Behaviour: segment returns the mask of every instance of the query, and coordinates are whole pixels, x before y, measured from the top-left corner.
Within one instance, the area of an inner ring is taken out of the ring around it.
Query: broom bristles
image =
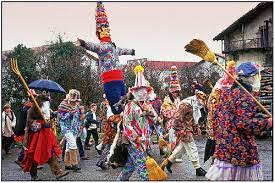
[[[164,139],[159,139],[158,144],[159,142],[159,147],[162,151],[165,146],[169,146],[168,145]]]
[[[152,158],[148,157],[146,160],[146,166],[148,173],[149,180],[153,181],[160,180],[165,180],[167,179],[167,175],[158,165],[156,161]]]
[[[216,59],[215,55],[203,41],[198,39],[193,39],[193,40],[183,48],[187,49],[185,51],[189,52],[202,58],[203,60],[211,62],[214,62]]]

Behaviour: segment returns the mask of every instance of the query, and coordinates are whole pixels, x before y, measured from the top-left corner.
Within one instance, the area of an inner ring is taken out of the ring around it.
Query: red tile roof
[[[189,67],[194,65],[198,63],[199,62],[192,62],[188,61],[190,62],[174,61],[146,61],[145,63],[148,67],[160,70],[166,70],[171,68],[171,66],[177,66],[178,69],[186,67]]]

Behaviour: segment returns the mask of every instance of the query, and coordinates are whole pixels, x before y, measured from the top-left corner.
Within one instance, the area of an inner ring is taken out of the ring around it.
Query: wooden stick
[[[224,72],[227,72],[225,73],[229,75],[228,76],[232,78],[250,97],[252,97],[253,100],[259,105],[261,109],[265,111],[271,118],[272,116],[272,114],[258,101],[247,89],[243,87],[241,83],[238,82],[236,78],[229,73],[221,64],[216,61],[218,60],[216,60],[212,63],[215,64],[222,68]]]
[[[47,123],[47,122],[42,112],[42,111],[33,95],[32,94],[28,86],[20,72],[18,68],[17,61],[16,59],[11,59],[11,67],[14,73],[19,76],[19,77],[25,88],[26,88],[32,99],[40,114],[45,122]]]
[[[110,162],[110,159],[111,157],[114,153],[115,148],[117,144],[120,134],[120,127],[122,120],[121,118],[121,120],[117,125],[117,132],[114,139],[109,151],[109,154],[107,156],[107,162]]]

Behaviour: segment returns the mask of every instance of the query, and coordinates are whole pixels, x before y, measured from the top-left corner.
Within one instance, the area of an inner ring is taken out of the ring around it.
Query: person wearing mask
[[[212,120],[212,124],[214,139],[216,143],[214,155],[213,156],[215,159],[206,176],[209,180],[213,180],[218,181],[218,180],[229,181],[235,180],[240,181],[250,181],[263,180],[263,174],[257,145],[255,141],[255,136],[268,128],[272,126],[272,119],[263,115],[258,114],[259,107],[249,94],[248,94],[238,85],[234,82],[232,86],[228,88],[221,88],[221,92],[219,94],[219,101],[215,105],[212,112],[213,114],[209,116],[209,120]],[[253,62],[244,62],[237,67],[237,79],[241,85],[253,95],[259,92],[260,88],[259,68]]]
[[[179,104],[181,100],[180,98],[181,96],[180,92],[181,90],[180,82],[179,81],[177,72],[177,68],[176,66],[172,66],[170,70],[171,71],[170,76],[170,80],[169,95],[170,99],[174,106],[175,112],[174,110],[174,115],[179,106]],[[172,142],[173,140],[173,146],[175,145],[176,139],[174,128],[173,129],[174,123],[170,123],[169,132],[169,136],[171,140]],[[182,156],[183,152],[182,151],[177,154],[175,162],[181,163],[182,162],[183,162]],[[172,122],[174,122],[174,120],[169,121]],[[175,119],[174,117],[173,115],[173,119]]]
[[[25,150],[24,154],[24,158],[22,161],[22,168],[24,172],[30,172],[31,180],[39,180],[37,173],[37,166],[47,163],[49,164],[51,171],[56,177],[56,179],[60,179],[60,178],[65,176],[69,173],[63,170],[60,165],[57,159],[61,152],[58,147],[58,145],[56,137],[51,129],[50,116],[50,107],[49,98],[43,94],[36,97],[37,102],[43,115],[42,117],[40,113],[34,104],[28,111],[27,118],[27,124],[25,130],[23,146]]]
[[[96,13],[95,17],[96,19],[96,34],[100,42],[101,43],[94,43],[90,42],[86,43],[84,40],[80,39],[77,40],[78,44],[82,47],[93,52],[97,53],[99,60],[99,67],[101,74],[104,88],[104,92],[108,101],[109,101],[112,111],[115,115],[119,115],[123,110],[121,107],[115,108],[117,107],[112,106],[117,103],[120,99],[126,95],[123,72],[122,67],[119,60],[119,56],[124,55],[135,55],[135,49],[128,49],[117,47],[115,43],[111,39],[109,24],[108,19],[104,6],[102,2],[97,2]]]
[[[58,108],[58,121],[60,125],[62,134],[64,135],[66,142],[66,147],[64,159],[65,169],[68,170],[72,170],[76,172],[82,169],[78,166],[78,150],[76,141],[78,132],[79,131],[79,127],[81,124],[81,118],[80,120],[81,113],[79,103],[81,101],[80,97],[80,93],[78,90],[72,89],[71,89],[64,100],[61,102]]]
[[[148,98],[148,94],[152,89],[151,87],[146,85],[145,80],[143,73],[144,71],[143,67],[139,65],[135,68],[135,72],[136,76],[135,85],[131,90],[134,96],[134,100],[127,103],[124,110],[123,117],[123,124],[122,122],[123,129],[123,133],[129,142],[127,149],[128,151],[127,162],[123,169],[118,177],[118,180],[123,181],[129,180],[133,172],[137,169],[137,172],[139,180],[148,181],[148,172],[145,164],[146,160],[146,156],[145,152],[147,151],[149,144],[149,127],[148,120],[146,120],[146,110],[144,105]]]

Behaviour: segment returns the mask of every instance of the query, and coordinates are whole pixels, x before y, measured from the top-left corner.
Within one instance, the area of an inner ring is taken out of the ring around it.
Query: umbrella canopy
[[[41,79],[39,80],[33,81],[33,82],[29,84],[29,88],[34,89],[40,90],[44,90],[52,92],[61,93],[66,93],[66,91],[57,83],[51,80]]]

